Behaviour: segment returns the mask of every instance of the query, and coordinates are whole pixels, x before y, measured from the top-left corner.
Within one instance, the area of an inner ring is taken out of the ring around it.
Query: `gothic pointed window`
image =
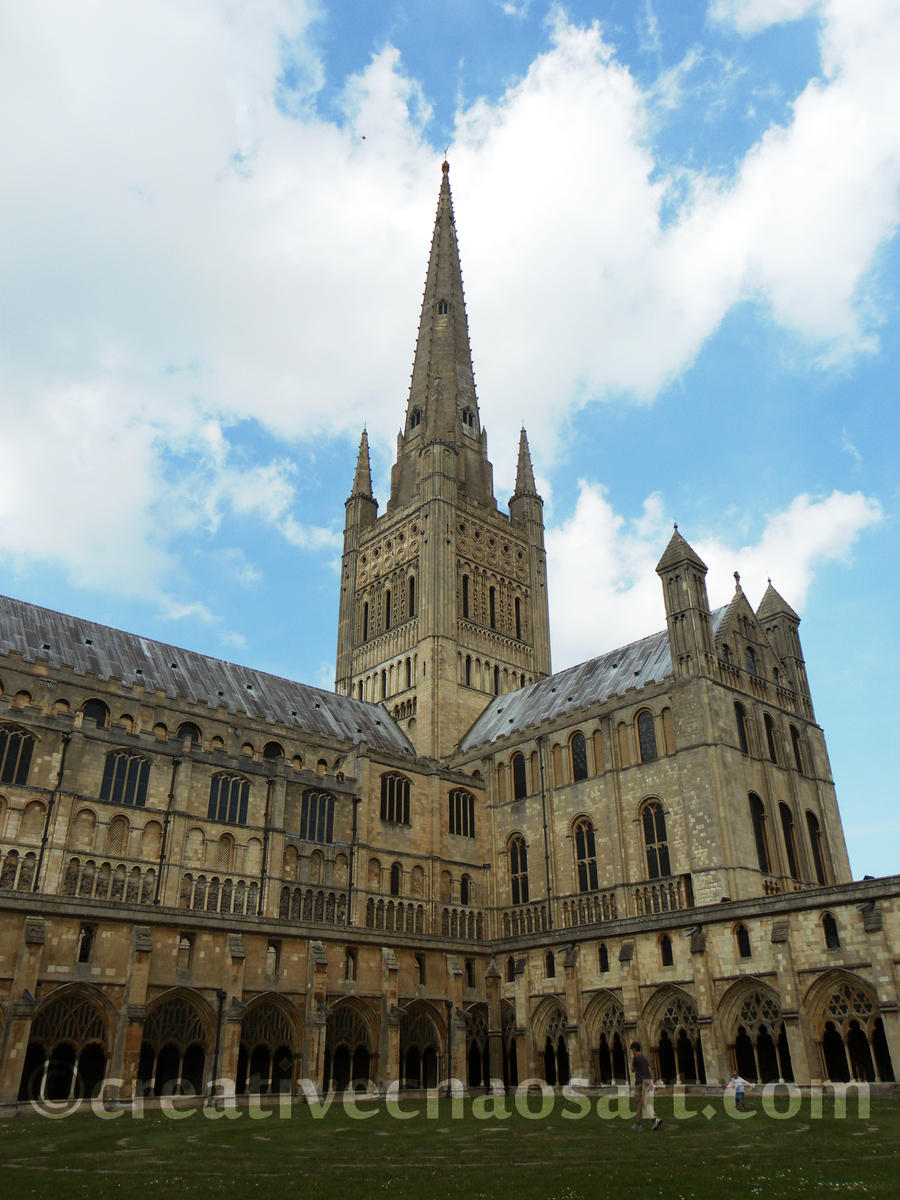
[[[649,710],[644,710],[637,715],[637,728],[641,762],[648,762],[655,761],[658,756],[653,715]]]
[[[660,961],[662,966],[667,967],[674,965],[673,945],[671,939],[667,934],[662,934],[659,940]]]
[[[796,727],[791,724],[790,730],[792,746],[796,768],[799,773],[804,773],[803,760],[801,749],[800,735]]]
[[[465,574],[462,577],[462,595],[461,599],[462,609],[462,616],[465,620],[469,618],[469,576]]]
[[[738,953],[741,958],[750,958],[752,955],[752,951],[749,933],[745,925],[741,924],[735,928],[735,937]]]
[[[308,789],[303,792],[301,800],[300,827],[300,839],[331,845],[333,839],[335,797],[330,793]]]
[[[570,739],[570,750],[572,777],[574,783],[588,778],[586,743],[583,733],[576,731]]]
[[[529,895],[527,849],[524,839],[521,835],[515,834],[508,843],[510,871],[511,896],[513,905],[528,903]]]
[[[449,310],[448,302],[443,298],[439,300],[437,309],[438,315],[446,315]]]
[[[391,590],[387,589],[385,593],[385,603],[384,607],[385,615],[385,629],[391,629],[392,605],[392,597]]]
[[[367,642],[369,635],[369,605],[367,601],[363,606],[362,627],[362,640]]]
[[[799,879],[796,851],[796,843],[793,816],[788,805],[782,802],[779,806],[779,810],[789,872],[792,879]]]
[[[576,823],[574,831],[575,841],[576,866],[579,891],[583,892],[596,890],[598,886],[598,879],[596,858],[595,835],[593,824],[588,818],[583,818]]]
[[[759,870],[768,875],[770,867],[765,825],[765,809],[760,797],[753,793],[749,794],[749,804]]]
[[[775,728],[774,721],[770,714],[766,713],[764,716],[764,723],[767,741],[768,750],[770,761],[774,763],[778,763],[775,735]]]
[[[491,629],[496,629],[496,588],[492,586],[489,589],[489,622]]]
[[[467,408],[462,411],[462,421],[463,429],[468,432],[474,432],[475,428],[475,419],[474,412],[469,408]]]
[[[840,949],[841,946],[839,933],[836,921],[834,917],[831,913],[825,913],[822,919],[822,923],[826,949]]]
[[[408,580],[408,617],[411,618],[416,615],[416,582],[414,576],[410,576]]]
[[[521,753],[517,753],[513,757],[511,765],[513,777],[513,795],[516,800],[524,798],[527,794],[526,766],[524,757]]]
[[[822,885],[826,883],[825,869],[822,851],[822,838],[818,818],[810,811],[806,811],[806,820],[817,883]]]
[[[749,754],[749,746],[747,732],[747,722],[746,711],[743,705],[739,702],[735,702],[734,706],[736,725],[740,749],[743,754]]]
[[[449,800],[449,832],[457,836],[474,837],[475,833],[474,811],[475,799],[473,795],[463,790],[455,790],[450,793]]]
[[[26,785],[35,741],[33,735],[15,726],[0,727],[0,782],[22,786]]]
[[[610,969],[609,962],[609,955],[606,943],[601,943],[598,952],[598,962],[600,973],[608,973]]]
[[[515,635],[517,639],[521,640],[522,636],[521,609],[521,602],[519,597],[516,597],[514,603]]]
[[[753,647],[748,645],[745,649],[745,662],[747,671],[752,675],[758,675],[756,655]]]
[[[411,430],[416,428],[421,424],[422,416],[421,410],[418,408],[414,408],[410,415],[410,420],[409,422]]]
[[[468,906],[472,903],[471,892],[472,894],[471,878],[468,874],[464,873],[461,878],[460,883],[460,904],[464,906]]]
[[[555,957],[552,951],[547,951],[545,958],[545,976],[548,978],[552,978],[556,976],[555,961]]]
[[[208,809],[208,819],[231,824],[246,825],[249,794],[249,781],[243,777],[224,772],[213,774],[211,779]]]
[[[406,825],[410,825],[410,783],[409,779],[401,775],[393,773],[386,773],[381,776],[381,801],[380,814],[383,821]]]
[[[665,816],[662,806],[659,801],[654,800],[644,805],[641,815],[647,865],[648,879],[654,879],[671,875]]]
[[[390,873],[390,894],[393,896],[399,896],[401,891],[402,873],[399,863],[394,863],[391,868]]]
[[[127,750],[117,750],[106,755],[104,770],[100,790],[100,799],[111,803],[125,806],[144,807],[146,803],[150,764],[148,760]]]

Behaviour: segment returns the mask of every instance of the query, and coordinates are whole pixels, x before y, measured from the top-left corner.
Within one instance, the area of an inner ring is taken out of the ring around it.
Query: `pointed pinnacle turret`
[[[785,615],[790,619],[799,623],[801,619],[795,611],[773,586],[770,578],[766,591],[755,613],[760,621],[770,620],[778,615]]]
[[[373,497],[368,438],[365,428],[362,433],[351,497],[359,496],[372,499]]]
[[[537,495],[535,480],[526,430],[523,425],[520,435],[516,481],[514,493],[514,497],[522,495]]]
[[[705,575],[708,569],[706,565],[680,533],[675,525],[674,531],[665,551],[656,568],[658,574],[684,562],[688,562],[701,569]]]
[[[468,430],[477,434],[480,429],[459,255],[449,178],[449,163],[442,163],[442,177],[420,319],[410,390],[405,433],[422,421],[427,436],[455,441],[465,411]]]

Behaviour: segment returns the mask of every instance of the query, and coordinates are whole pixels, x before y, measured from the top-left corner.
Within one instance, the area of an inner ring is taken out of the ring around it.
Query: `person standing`
[[[733,1090],[736,1109],[742,1111],[746,1111],[745,1098],[745,1089],[751,1086],[749,1082],[745,1080],[735,1071],[726,1086],[726,1090]]]
[[[648,1060],[641,1050],[640,1042],[634,1041],[630,1044],[633,1055],[631,1064],[634,1081],[634,1092],[636,1119],[632,1126],[633,1130],[643,1128],[643,1121],[645,1116],[652,1121],[651,1130],[657,1130],[661,1125],[661,1120],[655,1113],[653,1098],[653,1081]]]

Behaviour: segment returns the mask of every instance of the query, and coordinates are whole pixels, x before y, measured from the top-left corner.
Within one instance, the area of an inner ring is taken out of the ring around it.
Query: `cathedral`
[[[751,1082],[891,1082],[900,1063],[900,877],[852,881],[823,732],[816,722],[795,612],[771,585],[755,611],[737,583],[730,604],[710,609],[704,564],[677,527],[659,555],[660,628],[638,641],[553,674],[542,506],[523,429],[514,494],[498,507],[473,374],[449,174],[444,162],[407,405],[383,512],[374,495],[365,433],[346,505],[334,693],[4,597],[0,607],[0,1113],[32,1101],[165,1095],[433,1088],[454,1079],[469,1090],[533,1079],[595,1087],[628,1081],[630,1040],[642,1042],[659,1081],[721,1085],[735,1069]]]

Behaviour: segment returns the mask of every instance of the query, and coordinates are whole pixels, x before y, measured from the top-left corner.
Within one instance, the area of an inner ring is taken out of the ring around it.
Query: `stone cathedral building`
[[[389,1084],[420,1088],[454,1077],[470,1088],[531,1078],[601,1084],[628,1079],[627,1042],[639,1037],[663,1081],[721,1083],[735,1066],[748,1080],[892,1081],[899,1062],[900,878],[852,880],[823,734],[815,719],[795,612],[771,585],[755,612],[739,586],[728,606],[709,609],[705,565],[678,530],[660,550],[660,630],[560,673],[552,674],[542,511],[524,430],[509,512],[498,507],[474,381],[448,172],[444,164],[409,395],[386,507],[379,515],[364,434],[345,520],[334,694],[11,599],[0,599],[0,1105],[78,1094],[208,1092],[213,1080],[232,1080],[238,1093]]]

